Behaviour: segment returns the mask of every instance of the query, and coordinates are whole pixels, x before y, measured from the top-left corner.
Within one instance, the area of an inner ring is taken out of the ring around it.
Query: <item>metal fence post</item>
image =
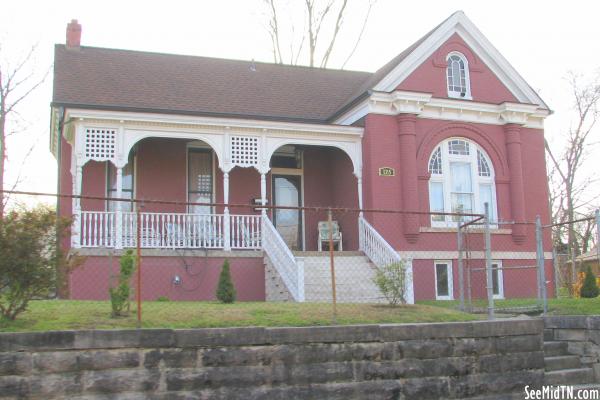
[[[333,317],[333,323],[337,323],[337,302],[335,277],[334,254],[333,243],[332,216],[332,212],[329,208],[328,213],[329,249],[330,259],[331,281],[332,295]]]
[[[538,281],[538,299],[542,304],[544,314],[547,313],[547,299],[546,288],[545,265],[545,260],[543,246],[543,238],[541,220],[539,214],[536,218],[536,247],[537,259]]]
[[[486,201],[485,206],[484,231],[485,241],[485,253],[486,275],[487,276],[486,283],[487,287],[488,307],[488,319],[494,319],[494,309],[493,286],[492,261],[491,258],[491,237],[489,219],[489,205]]]
[[[596,242],[597,258],[598,263],[600,264],[600,209],[596,209],[595,213],[596,227],[596,232],[597,238]]]
[[[459,308],[461,311],[465,311],[464,284],[463,256],[463,243],[461,224],[460,219],[457,223],[457,236],[458,258],[458,268],[459,290]]]
[[[137,328],[141,328],[141,315],[142,311],[141,302],[141,221],[140,204],[136,202],[136,262],[137,288],[136,292],[137,298]]]

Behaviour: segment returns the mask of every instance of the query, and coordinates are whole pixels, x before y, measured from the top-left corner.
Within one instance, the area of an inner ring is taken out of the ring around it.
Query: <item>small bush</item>
[[[580,292],[580,296],[583,298],[594,298],[598,297],[599,293],[599,289],[594,275],[591,269],[591,266],[588,266],[586,271],[584,280]]]
[[[396,305],[400,303],[402,304],[406,303],[405,294],[405,285],[406,275],[404,262],[398,262],[389,264],[377,270],[376,274],[373,280],[390,305]]]
[[[31,209],[22,208],[11,210],[0,221],[0,319],[14,320],[21,313],[27,310],[30,301],[34,299],[51,298],[56,296],[57,271],[65,270],[69,264],[57,244],[65,234],[69,224],[68,220],[57,217],[55,210],[44,205]]]
[[[109,288],[110,297],[113,317],[128,315],[130,308],[130,300],[131,292],[130,281],[135,268],[135,259],[132,250],[127,250],[125,254],[120,257],[120,273],[119,273],[117,286]]]
[[[217,299],[223,303],[231,303],[235,302],[236,296],[236,292],[231,276],[230,272],[229,261],[225,260],[223,264],[218,283],[216,295]]]
[[[168,297],[164,296],[160,296],[155,300],[158,302],[168,302],[171,300]]]

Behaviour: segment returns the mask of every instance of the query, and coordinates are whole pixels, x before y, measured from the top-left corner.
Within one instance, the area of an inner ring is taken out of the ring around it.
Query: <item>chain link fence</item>
[[[589,268],[597,279],[600,287],[600,245],[600,210],[596,209],[594,213],[568,221],[543,226],[544,234],[552,235],[553,241],[553,258],[554,272],[556,277],[555,284],[555,290],[558,297],[565,297],[576,298],[580,296],[580,292],[586,272]]]
[[[417,212],[390,210],[362,210],[339,207],[302,207],[168,202],[146,199],[133,200],[132,212],[83,211],[75,215],[70,235],[62,242],[79,261],[57,293],[64,299],[109,302],[111,290],[120,286],[120,265],[127,254],[134,258],[135,269],[130,280],[131,313],[139,326],[162,326],[175,327],[271,324],[283,319],[286,324],[320,324],[366,322],[401,322],[411,309],[400,307],[388,307],[388,303],[407,304],[419,303],[457,309],[494,318],[504,314],[539,313],[547,311],[548,298],[571,289],[577,272],[599,257],[581,252],[572,259],[551,251],[553,225],[542,226],[540,220],[520,224],[489,219],[485,215]],[[241,308],[225,312],[216,302],[225,264]],[[199,205],[211,213],[200,214],[183,212]],[[244,309],[245,302],[264,302],[260,309]],[[115,199],[93,197],[98,205]],[[181,212],[164,212],[174,208]]]

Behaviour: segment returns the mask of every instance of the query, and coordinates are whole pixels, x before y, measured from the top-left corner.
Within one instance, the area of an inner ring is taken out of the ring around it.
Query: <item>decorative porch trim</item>
[[[335,147],[345,152],[352,161],[355,175],[359,176],[362,169],[362,148],[361,144],[364,128],[339,125],[313,124],[220,118],[198,117],[179,115],[155,114],[76,109],[69,109],[66,114],[66,118],[77,126],[75,137],[68,139],[79,150],[76,156],[78,161],[82,166],[86,161],[82,147],[81,130],[89,128],[121,129],[122,142],[117,141],[116,158],[113,162],[117,166],[126,164],[128,152],[140,140],[151,137],[158,137],[180,139],[201,140],[208,144],[216,153],[220,169],[230,171],[234,166],[254,167],[260,172],[266,173],[269,169],[269,160],[273,153],[280,147],[287,144],[294,144]],[[241,163],[233,158],[231,151],[232,140],[249,140],[257,145],[253,148],[258,158],[251,163]]]

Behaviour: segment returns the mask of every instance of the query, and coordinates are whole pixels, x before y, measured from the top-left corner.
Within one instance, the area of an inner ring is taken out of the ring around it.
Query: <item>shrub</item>
[[[405,296],[405,267],[404,262],[395,262],[397,263],[388,264],[377,270],[376,274],[373,280],[390,305],[396,305],[400,303],[406,303]]]
[[[168,302],[171,300],[168,297],[164,296],[160,296],[155,300],[158,302]]]
[[[229,261],[225,260],[223,264],[218,283],[216,295],[217,299],[223,303],[233,303],[236,298],[236,292],[231,276],[230,272]]]
[[[598,297],[600,291],[597,284],[595,277],[591,269],[591,266],[588,266],[585,275],[584,281],[580,291],[580,296],[583,298],[594,298]]]
[[[0,317],[13,321],[18,315],[26,310],[30,301],[34,299],[54,297],[56,294],[57,270],[65,269],[67,262],[63,254],[57,244],[64,235],[69,224],[68,220],[57,217],[55,210],[46,206],[41,206],[31,209],[22,208],[9,211],[0,221]]]
[[[120,257],[120,270],[116,287],[109,288],[110,297],[113,317],[128,315],[130,308],[130,298],[132,290],[131,291],[130,282],[131,278],[135,269],[135,259],[132,250],[127,250],[125,254]]]

